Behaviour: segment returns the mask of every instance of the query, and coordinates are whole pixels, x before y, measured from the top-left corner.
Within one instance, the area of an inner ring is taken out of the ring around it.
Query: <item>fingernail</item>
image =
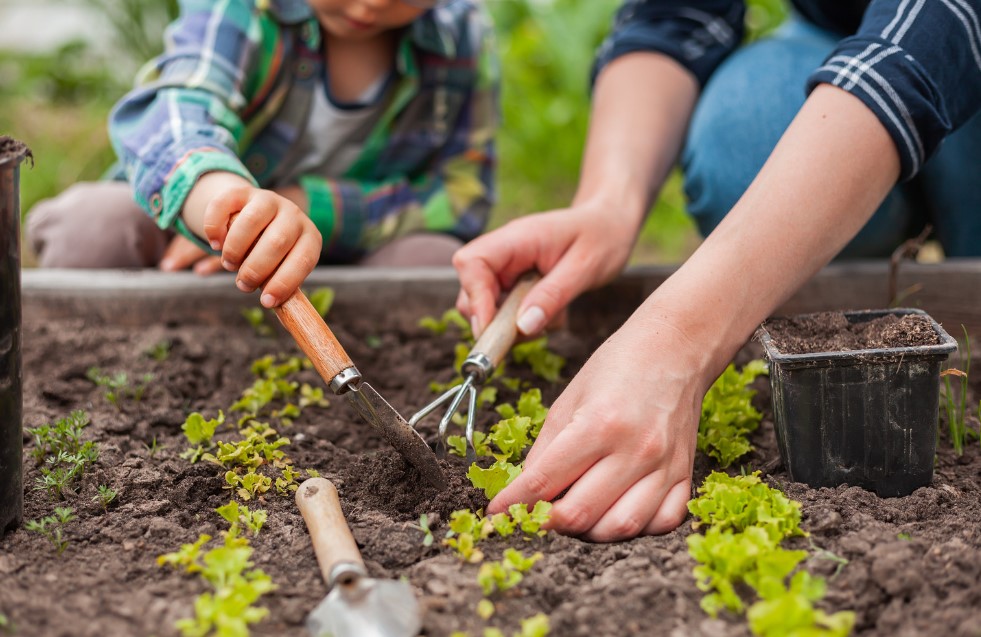
[[[276,301],[275,297],[271,294],[263,294],[260,298],[260,302],[264,307],[271,308],[275,306]]]
[[[224,269],[228,271],[233,271],[236,269],[234,265],[229,261],[223,258],[221,261],[221,264]]]
[[[254,287],[241,280],[236,280],[236,284],[237,288],[243,292],[249,293],[254,291]]]
[[[479,323],[478,319],[476,315],[471,317],[471,328],[473,336],[476,338],[479,336]]]
[[[539,306],[532,306],[526,310],[519,318],[517,322],[517,326],[522,333],[526,335],[532,335],[538,333],[544,327],[545,319],[545,313]]]
[[[220,249],[220,245],[218,241],[216,240],[211,240],[210,243],[211,248],[216,251]]]
[[[166,271],[171,271],[175,269],[175,264],[174,260],[169,258],[164,258],[166,259],[161,260],[159,264],[159,269]]]

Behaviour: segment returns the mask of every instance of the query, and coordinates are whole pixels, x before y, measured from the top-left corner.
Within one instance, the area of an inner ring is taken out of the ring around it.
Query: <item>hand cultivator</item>
[[[523,276],[513,287],[508,296],[487,328],[477,341],[462,364],[460,372],[464,377],[462,384],[452,387],[411,417],[408,423],[413,429],[417,423],[444,404],[450,403],[438,425],[437,453],[440,458],[447,456],[446,429],[465,398],[468,402],[465,433],[466,443],[466,457],[469,464],[477,459],[473,439],[477,401],[477,388],[487,381],[512,347],[517,335],[516,321],[518,308],[527,293],[541,277],[536,273]]]

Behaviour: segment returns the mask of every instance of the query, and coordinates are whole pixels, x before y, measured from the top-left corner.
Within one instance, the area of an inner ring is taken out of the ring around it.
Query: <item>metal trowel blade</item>
[[[414,465],[431,485],[441,490],[447,487],[446,479],[433,451],[419,433],[376,391],[367,383],[361,382],[357,389],[353,389],[344,394],[365,420],[380,430],[384,436],[401,455]]]
[[[421,631],[421,612],[417,599],[406,581],[382,580],[359,578],[355,583],[344,585],[336,585],[330,592],[307,617],[306,626],[312,637],[415,637]]]

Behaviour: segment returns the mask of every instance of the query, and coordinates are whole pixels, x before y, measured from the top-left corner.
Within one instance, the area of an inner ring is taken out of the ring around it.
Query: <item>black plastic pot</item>
[[[0,535],[21,523],[23,511],[22,462],[22,371],[21,360],[20,233],[19,166],[30,153],[24,145],[9,138],[0,136]]]
[[[852,324],[887,315],[925,314],[940,338],[940,344],[898,348],[798,354],[781,354],[773,345],[764,325],[759,335],[769,362],[775,425],[781,459],[793,480],[817,487],[846,484],[866,488],[882,496],[902,496],[931,483],[935,459],[938,423],[940,373],[942,364],[957,347],[956,341],[923,311],[914,309],[844,312]]]

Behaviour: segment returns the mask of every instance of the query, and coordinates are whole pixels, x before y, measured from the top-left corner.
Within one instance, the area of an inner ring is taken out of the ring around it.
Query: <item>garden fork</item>
[[[476,459],[473,435],[477,402],[477,388],[485,383],[510,350],[517,336],[517,315],[519,306],[529,290],[541,279],[538,273],[530,273],[521,277],[511,290],[490,324],[477,341],[462,364],[460,371],[464,379],[462,383],[451,388],[413,415],[408,422],[413,428],[424,418],[445,403],[450,402],[438,426],[437,456],[444,459],[447,453],[446,432],[448,426],[464,399],[468,398],[468,406],[465,433],[467,462],[472,464]]]

